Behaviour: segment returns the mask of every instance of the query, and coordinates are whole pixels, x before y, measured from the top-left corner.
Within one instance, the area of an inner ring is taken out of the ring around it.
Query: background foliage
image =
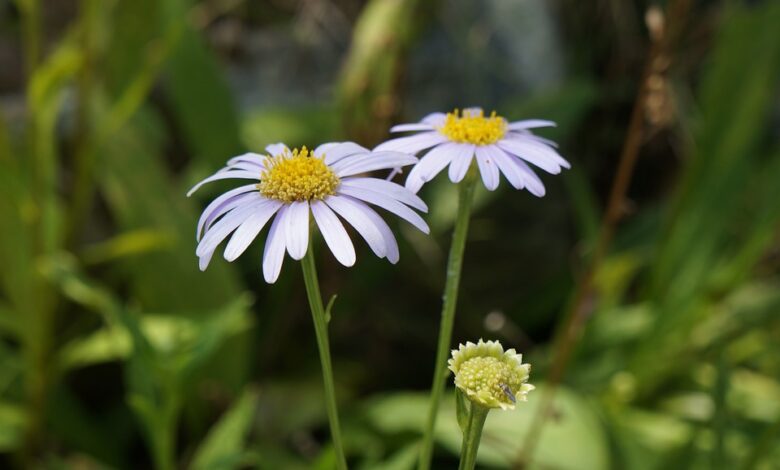
[[[204,274],[197,270],[193,232],[200,208],[223,188],[217,184],[188,201],[185,190],[236,153],[281,140],[295,146],[349,138],[371,146],[385,137],[389,124],[416,119],[428,112],[478,104],[512,118],[535,117],[559,121],[545,136],[555,139],[574,169],[560,177],[546,177],[546,198],[506,190],[479,194],[468,245],[455,340],[493,338],[520,349],[534,365],[533,382],[540,386],[525,407],[489,417],[479,461],[487,468],[601,469],[606,468],[777,468],[780,464],[780,342],[778,85],[780,74],[780,4],[772,1],[646,1],[506,0],[427,2],[411,0],[203,0],[0,0],[0,466],[27,468],[330,468],[332,464],[314,342],[299,270],[290,261],[274,287],[261,282],[259,243],[232,266],[217,259]],[[344,270],[327,253],[319,257],[325,297],[338,293],[330,327],[349,458],[354,468],[403,469],[413,466],[430,380],[449,232],[455,209],[454,188],[440,177],[421,194],[430,204],[431,238],[400,226],[402,259],[396,267],[376,259],[361,246],[356,268]],[[450,397],[439,421],[436,465],[452,469],[461,442]],[[627,196],[610,194],[617,168],[631,156],[638,149]]]

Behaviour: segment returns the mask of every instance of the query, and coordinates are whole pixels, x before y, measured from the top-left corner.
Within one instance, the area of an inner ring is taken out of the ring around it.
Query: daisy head
[[[455,374],[455,386],[463,392],[468,399],[485,407],[490,408],[513,409],[517,401],[527,401],[527,394],[536,387],[527,383],[530,371],[530,364],[522,364],[522,354],[517,354],[514,349],[504,350],[501,344],[497,341],[484,342],[481,338],[477,344],[469,342],[452,351],[452,356],[448,363],[450,370]]]
[[[510,122],[495,113],[486,116],[481,108],[469,108],[459,112],[429,114],[418,123],[397,125],[391,128],[391,132],[416,132],[412,135],[393,139],[376,146],[376,151],[400,151],[414,154],[428,150],[410,172],[406,181],[406,187],[416,193],[427,182],[431,180],[447,166],[451,182],[457,183],[464,179],[474,159],[487,190],[495,190],[498,186],[500,172],[515,189],[527,189],[537,197],[545,195],[545,186],[529,165],[529,163],[551,174],[559,174],[562,168],[570,168],[570,164],[556,152],[554,142],[536,135],[531,130],[536,128],[554,126],[554,122],[534,119]]]
[[[356,256],[354,247],[342,222],[346,221],[365,239],[374,253],[396,264],[399,258],[398,244],[389,226],[369,204],[375,205],[404,219],[425,233],[429,231],[427,224],[412,208],[425,212],[428,206],[413,193],[396,183],[360,175],[370,171],[395,168],[415,163],[418,159],[411,155],[393,151],[372,152],[352,142],[322,144],[311,152],[306,148],[291,150],[281,143],[267,146],[267,155],[248,153],[228,160],[226,167],[202,181],[190,190],[188,197],[206,183],[223,179],[244,179],[253,181],[224,193],[209,204],[203,212],[198,223],[196,236],[198,243],[196,252],[201,270],[205,270],[220,243],[229,238],[223,254],[227,261],[232,261],[242,254],[270,221],[263,257],[263,272],[266,282],[273,283],[278,278],[286,251],[293,259],[300,260],[307,252],[310,235],[310,218],[314,221],[327,245],[338,261],[345,266],[353,266]]]

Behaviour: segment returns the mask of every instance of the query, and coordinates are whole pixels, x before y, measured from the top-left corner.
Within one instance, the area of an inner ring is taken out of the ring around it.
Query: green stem
[[[312,243],[302,261],[302,266],[305,284],[315,329],[322,369],[327,411],[333,443],[337,459],[337,466],[339,470],[346,470],[347,466],[342,442],[337,407],[328,336],[326,315],[321,296],[315,265]]]
[[[473,167],[464,180],[459,185],[459,196],[458,211],[449,255],[439,336],[429,409],[418,466],[419,470],[429,470],[433,452],[434,432],[439,406],[444,389],[447,375],[447,359],[450,353],[451,340],[464,251],[469,225],[471,204],[477,179]]]
[[[468,423],[464,433],[460,459],[459,470],[473,470],[475,466],[483,428],[490,409],[472,402],[470,408]]]

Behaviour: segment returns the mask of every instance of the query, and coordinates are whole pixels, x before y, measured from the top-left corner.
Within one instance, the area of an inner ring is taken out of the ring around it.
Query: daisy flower
[[[460,112],[430,114],[417,123],[396,125],[390,132],[420,132],[414,135],[392,139],[377,146],[374,151],[398,151],[414,154],[431,148],[412,169],[407,177],[406,187],[416,193],[424,185],[449,165],[448,173],[451,181],[457,183],[462,181],[475,158],[484,186],[489,190],[495,190],[499,183],[499,173],[503,174],[512,186],[518,189],[527,188],[534,196],[545,196],[545,186],[528,164],[529,163],[551,174],[559,174],[562,168],[570,168],[570,164],[556,152],[554,142],[534,134],[531,129],[554,126],[555,122],[535,119],[510,122],[495,113],[485,116],[481,108],[468,108]]]
[[[404,219],[425,233],[430,232],[427,224],[412,208],[427,213],[427,205],[412,192],[395,183],[360,175],[370,171],[395,168],[416,163],[417,157],[394,151],[373,152],[352,142],[322,144],[311,152],[306,148],[291,150],[282,143],[266,146],[268,155],[249,153],[230,159],[226,167],[200,182],[189,191],[188,197],[207,182],[231,178],[254,180],[250,183],[224,193],[208,205],[201,216],[197,228],[199,268],[205,270],[219,244],[230,236],[223,256],[228,262],[237,259],[272,219],[263,254],[263,272],[266,282],[274,283],[279,275],[286,251],[294,260],[300,260],[306,254],[309,242],[311,216],[335,258],[344,266],[352,266],[356,261],[355,249],[339,216],[353,227],[366,241],[375,254],[395,264],[399,258],[398,244],[389,226],[369,204],[373,204]]]
[[[504,350],[502,345],[497,341],[484,341],[480,339],[478,343],[467,342],[465,345],[461,344],[457,350],[452,350],[452,356],[448,363],[450,370],[455,374],[455,384],[466,396],[471,401],[488,408],[514,409],[517,401],[527,401],[527,394],[536,387],[527,383],[531,365],[522,363],[522,356],[513,349]]]

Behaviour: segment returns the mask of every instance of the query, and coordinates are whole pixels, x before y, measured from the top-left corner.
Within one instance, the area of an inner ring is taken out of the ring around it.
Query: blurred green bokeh
[[[552,118],[559,126],[542,134],[557,141],[574,168],[559,177],[546,176],[547,195],[540,200],[503,182],[495,193],[479,192],[468,244],[454,340],[498,339],[524,353],[538,389],[518,411],[490,415],[479,458],[484,468],[531,468],[547,469],[780,468],[780,16],[780,2],[766,1],[456,0],[432,2],[409,0],[0,0],[0,468],[323,469],[333,468],[315,344],[300,271],[289,258],[276,285],[266,286],[260,273],[261,242],[232,265],[217,257],[206,272],[198,271],[194,235],[199,209],[231,184],[214,184],[187,200],[186,189],[239,152],[282,140],[293,147],[349,138],[369,147],[384,139],[391,124],[416,120],[430,112],[479,105],[513,119]],[[397,224],[402,260],[395,266],[374,257],[359,241],[357,266],[345,270],[317,243],[323,296],[338,295],[329,327],[350,466],[362,469],[413,469],[430,386],[447,250],[456,203],[454,186],[441,176],[421,192],[429,205],[430,238]],[[648,92],[641,106],[638,161],[606,256],[592,258],[639,90]],[[532,456],[522,453],[542,401],[562,341],[573,350]],[[460,440],[451,397],[444,401],[437,429],[436,468],[455,468]],[[563,332],[574,295],[592,265],[592,282],[575,309],[583,327],[570,339]]]

